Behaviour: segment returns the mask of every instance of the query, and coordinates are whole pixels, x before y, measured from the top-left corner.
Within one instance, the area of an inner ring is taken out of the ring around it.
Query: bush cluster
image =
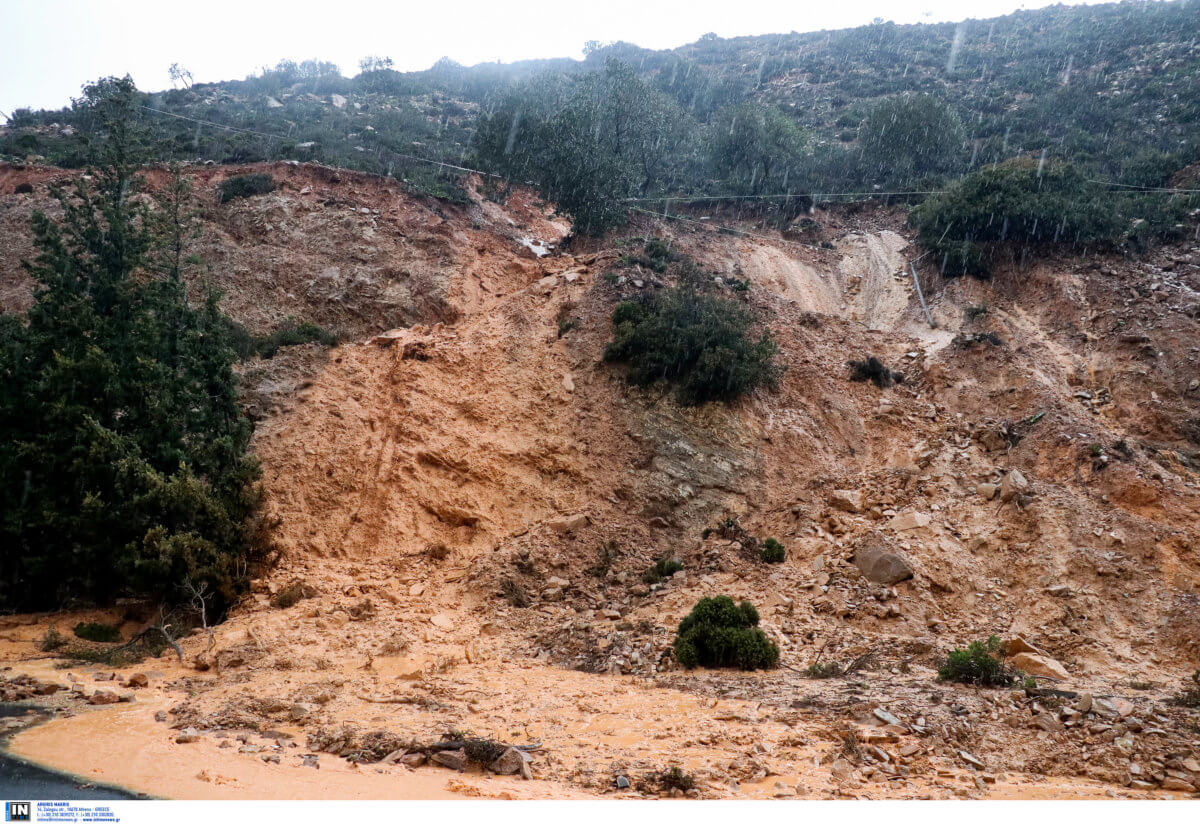
[[[775,387],[781,369],[774,363],[777,347],[767,329],[752,337],[753,318],[745,307],[733,301],[707,295],[690,288],[671,287],[640,300],[621,302],[613,313],[614,337],[605,350],[605,360],[629,363],[628,382],[644,387],[661,380],[675,384],[677,398],[683,405],[696,405],[715,400],[728,402],[761,386]]]
[[[858,382],[872,381],[879,388],[886,388],[896,383],[903,383],[904,377],[902,373],[889,369],[876,356],[869,356],[862,361],[852,360],[847,363],[851,368],[851,380]]]
[[[277,187],[273,178],[270,174],[257,173],[230,177],[219,184],[220,202],[226,203],[237,198],[244,198],[271,192]]]
[[[999,656],[1002,642],[995,636],[990,636],[986,642],[972,641],[966,649],[952,649],[938,669],[938,679],[982,686],[996,687],[1009,686],[1017,680],[1015,673],[1005,666]]]
[[[75,636],[81,639],[102,643],[115,643],[122,640],[119,627],[102,623],[90,622],[81,622],[74,627],[73,631]]]
[[[785,559],[785,550],[782,544],[774,538],[767,538],[764,543],[760,555],[761,560],[766,563],[782,563]]]
[[[746,670],[771,668],[777,665],[779,658],[779,649],[758,626],[759,616],[755,608],[747,601],[737,604],[727,596],[702,598],[679,625],[674,647],[676,660],[688,669],[700,666],[713,668],[734,667]]]
[[[1001,256],[1014,257],[1019,250],[1056,244],[1073,247],[1114,245],[1122,239],[1125,226],[1116,198],[1085,178],[1075,167],[1058,161],[1018,158],[973,172],[950,185],[943,194],[933,196],[914,209],[909,219],[917,227],[921,243],[938,257],[944,275],[986,275]]]
[[[658,560],[642,574],[642,579],[644,583],[651,584],[659,583],[665,579],[670,577],[683,569],[684,565],[677,559],[664,557]]]

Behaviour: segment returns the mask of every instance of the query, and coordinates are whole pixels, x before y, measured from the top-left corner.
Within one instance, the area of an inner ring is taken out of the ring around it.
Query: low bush
[[[672,558],[660,558],[641,576],[644,583],[651,584],[658,583],[680,571],[683,569],[683,564],[679,560]]]
[[[86,623],[82,622],[76,625],[73,630],[75,636],[81,639],[101,643],[115,643],[121,641],[122,637],[118,626],[91,622]]]
[[[268,174],[257,173],[231,177],[219,184],[220,202],[225,203],[237,198],[244,198],[271,192],[277,187],[272,176]]]
[[[736,605],[728,596],[702,598],[687,616],[680,622],[674,646],[676,660],[685,668],[704,667],[736,667],[746,670],[775,667],[778,663],[779,649],[758,626],[759,616],[753,605],[746,601]]]
[[[760,555],[762,561],[766,563],[782,563],[785,559],[785,551],[783,545],[774,538],[768,538],[764,543]]]
[[[646,774],[638,784],[638,788],[644,792],[668,793],[675,790],[686,792],[693,789],[697,785],[694,777],[676,765],[662,771]]]
[[[824,663],[820,662],[816,662],[805,668],[804,673],[807,677],[815,679],[824,679],[836,677],[842,674],[842,669],[835,662]]]
[[[627,379],[632,385],[647,386],[663,380],[675,384],[678,401],[685,405],[696,405],[715,400],[728,402],[760,386],[774,387],[781,369],[774,364],[777,347],[766,329],[752,338],[753,317],[745,307],[734,301],[709,296],[692,289],[675,287],[638,300],[619,303],[613,315],[614,337],[605,350],[605,360],[629,363]]]
[[[517,582],[510,578],[502,581],[501,595],[513,606],[519,608],[524,608],[529,606],[531,602],[529,597],[524,590]]]
[[[987,275],[1000,254],[1013,255],[1018,248],[1054,245],[1073,247],[1114,245],[1121,241],[1127,221],[1122,216],[1114,198],[1069,164],[1022,157],[978,170],[951,184],[944,193],[931,197],[912,211],[910,221],[917,227],[921,243],[939,258],[943,275]]]
[[[1190,678],[1191,683],[1190,685],[1185,681],[1184,687],[1180,694],[1176,696],[1175,703],[1180,706],[1195,708],[1200,708],[1200,669],[1197,669]]]
[[[39,645],[41,650],[45,652],[52,652],[61,649],[67,644],[67,640],[63,636],[56,626],[51,626],[45,633]]]
[[[859,382],[872,381],[878,388],[885,388],[890,386],[894,383],[902,383],[904,379],[903,373],[888,369],[877,357],[870,356],[864,360],[860,361],[851,360],[847,363],[851,368],[851,380]]]
[[[965,649],[953,649],[938,668],[938,679],[982,686],[999,687],[1012,685],[1017,679],[1015,673],[1004,665],[999,655],[1002,642],[995,636],[990,636],[986,642],[974,641]]]
[[[279,328],[268,335],[254,337],[252,343],[253,350],[266,360],[272,358],[281,348],[309,343],[317,343],[330,347],[338,344],[338,336],[315,324],[307,321],[297,323],[294,319],[289,319]]]

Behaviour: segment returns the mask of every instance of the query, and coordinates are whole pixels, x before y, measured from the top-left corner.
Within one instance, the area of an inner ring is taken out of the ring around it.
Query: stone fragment
[[[432,763],[461,772],[465,770],[467,763],[466,755],[460,750],[443,750],[433,754],[431,758]]]
[[[925,527],[930,523],[930,516],[928,513],[910,510],[899,514],[893,517],[888,523],[889,528],[895,531],[900,532],[909,531]]]
[[[1020,652],[1010,658],[1009,663],[1014,667],[1030,675],[1066,680],[1070,680],[1070,675],[1061,663],[1046,655],[1040,655],[1027,652]]]
[[[861,490],[833,490],[829,496],[829,501],[830,505],[837,509],[852,513],[856,513],[862,510],[864,503],[863,498],[863,494]]]

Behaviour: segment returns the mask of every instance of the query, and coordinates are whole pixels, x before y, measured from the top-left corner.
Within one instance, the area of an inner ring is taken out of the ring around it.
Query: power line
[[[673,200],[688,201],[762,200],[799,198],[804,197],[816,198],[842,196],[893,196],[939,194],[943,193],[947,190],[927,190],[929,191],[869,192],[811,192],[763,195],[726,195],[698,196],[676,195],[653,197],[626,198],[621,202],[657,202]]]
[[[1088,179],[1088,182],[1145,192],[1183,193],[1185,194],[1200,193],[1200,189],[1190,189],[1159,187],[1150,187],[1119,183],[1119,182]]]
[[[702,201],[759,200],[791,199],[806,196],[814,199],[830,197],[874,197],[945,194],[948,190],[882,191],[789,193],[785,194],[751,195],[670,195],[651,197],[625,198],[618,201],[626,203],[647,202],[661,202],[674,200],[691,202]],[[251,134],[272,139],[287,139],[282,135],[268,133],[190,117],[139,104],[139,108],[152,112],[174,118],[229,131]],[[485,171],[385,149],[388,153],[397,157],[470,173],[496,178],[504,176]],[[1157,187],[1146,187],[1088,178],[1091,183],[1140,191],[1186,194],[1200,193],[1200,189],[1188,189]]]

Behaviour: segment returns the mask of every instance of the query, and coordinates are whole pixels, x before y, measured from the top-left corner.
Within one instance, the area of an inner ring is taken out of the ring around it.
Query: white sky
[[[639,0],[536,0],[479,2],[475,0],[335,0],[276,2],[220,0],[0,0],[0,113],[24,106],[57,108],[68,104],[84,83],[102,76],[131,74],[140,89],[154,91],[171,87],[166,71],[173,61],[190,70],[197,82],[238,79],[281,60],[315,58],[336,62],[347,76],[357,73],[358,59],[370,54],[392,57],[399,70],[424,69],[444,55],[465,64],[550,57],[581,57],[585,41],[625,40],[650,48],[671,48],[693,41],[706,32],[731,36],[842,28],[868,23],[877,16],[900,23],[930,22],[989,17],[1051,4],[1043,0],[749,0]]]

